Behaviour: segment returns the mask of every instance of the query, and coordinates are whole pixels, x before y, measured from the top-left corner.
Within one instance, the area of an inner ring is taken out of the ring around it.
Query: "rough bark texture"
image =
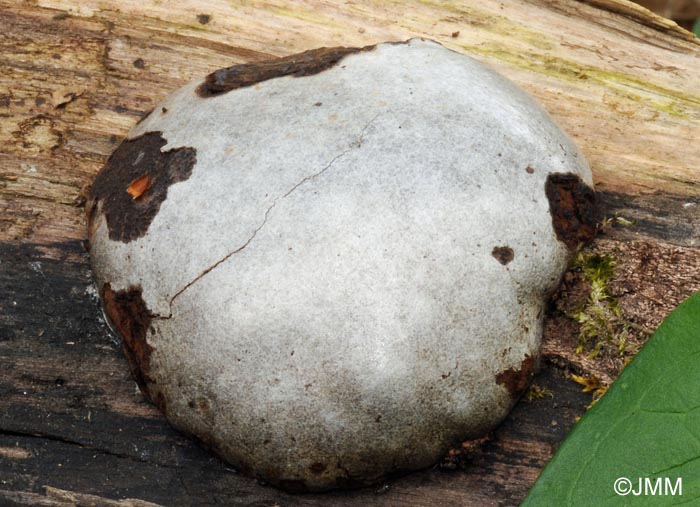
[[[700,149],[700,42],[674,24],[624,0],[485,0],[479,3],[430,1],[393,2],[161,2],[157,0],[80,1],[42,0],[27,2],[0,0],[0,313],[0,505],[92,506],[103,505],[123,507],[170,506],[502,506],[519,504],[560,441],[592,398],[565,376],[570,372],[610,382],[673,306],[700,288]],[[163,97],[181,85],[218,69],[325,46],[362,47],[386,40],[402,40],[417,36],[429,37],[490,64],[534,94],[579,145],[592,166],[606,225],[586,253],[610,256],[617,264],[607,288],[622,310],[620,325],[629,334],[623,355],[605,344],[599,357],[576,353],[580,326],[570,317],[586,305],[591,286],[580,268],[572,267],[553,299],[546,322],[545,353],[535,383],[553,392],[553,398],[523,399],[491,438],[469,443],[451,453],[440,466],[401,478],[375,490],[303,496],[287,495],[239,475],[185,437],[175,432],[138,391],[118,342],[105,325],[82,242],[86,238],[85,189],[130,128]]]

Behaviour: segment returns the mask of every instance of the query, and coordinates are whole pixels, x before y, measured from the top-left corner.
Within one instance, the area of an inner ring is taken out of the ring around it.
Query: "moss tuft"
[[[576,352],[581,353],[590,349],[589,356],[593,358],[597,357],[603,349],[611,349],[621,355],[626,351],[630,325],[623,316],[619,306],[619,300],[610,293],[609,283],[613,277],[616,263],[612,256],[598,253],[585,253],[581,252],[575,262],[575,267],[579,268],[592,288],[587,299],[581,307],[570,316],[580,324],[579,340]]]

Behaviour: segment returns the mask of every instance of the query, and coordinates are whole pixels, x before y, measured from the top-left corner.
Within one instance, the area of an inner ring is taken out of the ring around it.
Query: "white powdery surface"
[[[411,40],[349,55],[330,68],[306,77],[279,77],[210,97],[198,97],[195,82],[172,94],[129,134],[130,139],[148,132],[160,132],[167,143],[162,149],[195,148],[197,161],[188,180],[173,184],[145,235],[127,243],[110,240],[103,220],[90,243],[99,287],[108,282],[115,291],[141,285],[146,306],[156,315],[147,339],[152,348],[149,390],[167,401],[167,416],[174,425],[202,438],[227,460],[275,483],[317,489],[374,482],[389,473],[429,466],[457,441],[486,434],[504,418],[518,396],[505,384],[520,373],[527,377],[539,356],[543,307],[573,254],[556,236],[545,191],[548,174],[572,173],[591,185],[591,172],[573,144],[523,90],[476,61],[427,40]]]

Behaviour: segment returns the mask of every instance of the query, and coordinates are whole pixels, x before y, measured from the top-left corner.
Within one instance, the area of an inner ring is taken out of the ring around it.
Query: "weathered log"
[[[485,506],[518,504],[524,497],[548,458],[592,398],[565,376],[570,371],[611,381],[629,356],[677,303],[700,287],[700,148],[700,41],[674,24],[624,0],[486,0],[474,4],[435,1],[383,2],[223,2],[97,1],[41,0],[37,2],[0,1],[0,379],[0,505],[86,506],[207,505]],[[491,438],[466,444],[435,468],[400,478],[379,489],[293,497],[241,476],[169,426],[137,391],[117,342],[104,323],[82,243],[86,236],[81,193],[139,117],[175,88],[218,68],[324,46],[355,46],[426,36],[484,61],[529,90],[577,142],[591,164],[607,222],[592,249],[618,261],[610,287],[631,327],[630,350],[623,355],[605,354],[595,359],[575,352],[579,332],[569,310],[585,299],[588,287],[579,269],[572,269],[554,299],[546,324],[545,355],[536,382],[555,396],[522,401]]]

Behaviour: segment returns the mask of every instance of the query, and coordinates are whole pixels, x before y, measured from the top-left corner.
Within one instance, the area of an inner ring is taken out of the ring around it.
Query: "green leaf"
[[[560,506],[645,506],[700,505],[700,292],[682,304],[670,315],[600,400],[580,420],[544,470],[521,507]],[[616,494],[614,484],[619,477],[631,480],[632,491],[624,496]],[[677,478],[682,478],[682,495],[678,495]]]

